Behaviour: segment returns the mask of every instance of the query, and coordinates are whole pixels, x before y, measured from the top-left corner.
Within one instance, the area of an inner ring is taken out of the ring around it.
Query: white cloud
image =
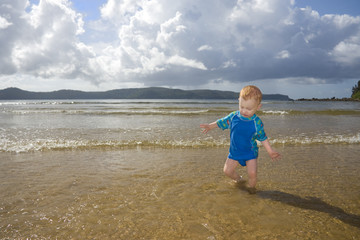
[[[169,58],[168,62],[171,64],[182,66],[185,66],[194,68],[202,70],[206,70],[206,68],[203,63],[196,61],[197,60],[188,59],[176,55]]]
[[[44,0],[40,1],[38,5],[33,5],[29,11],[24,11],[27,6],[27,1],[15,0],[9,2],[10,8],[4,8],[2,4],[2,11],[6,10],[14,24],[5,29],[0,31],[8,35],[8,39],[1,38],[2,47],[9,47],[8,51],[0,56],[0,62],[7,62],[9,69],[14,69],[13,73],[27,74],[47,78],[73,78],[78,76],[91,77],[86,75],[82,68],[86,67],[88,60],[94,55],[88,50],[92,49],[78,41],[77,36],[83,32],[83,22],[80,14],[71,9],[70,3],[66,1]],[[1,71],[2,74],[6,74],[6,71]]]
[[[166,21],[160,25],[160,29],[157,33],[157,36],[155,42],[163,49],[169,48],[168,47],[168,45],[170,45],[172,40],[174,39],[175,35],[179,34],[185,31],[186,27],[185,26],[181,24],[181,14],[180,12],[176,12],[175,16]]]
[[[360,67],[359,62],[360,64],[360,35],[357,37],[353,37],[349,39],[347,39],[337,44],[331,52],[331,55],[334,57],[335,61],[341,63],[345,65],[357,65],[354,67]]]
[[[233,60],[228,60],[230,61],[225,61],[227,62],[223,63],[222,67],[224,68],[235,67],[237,66],[235,61]]]
[[[283,50],[279,52],[276,56],[276,58],[281,59],[286,59],[290,57],[290,55],[289,51],[285,50]]]
[[[218,81],[235,84],[247,81],[274,79],[293,79],[317,79],[321,82],[330,83],[358,77],[360,73],[360,18],[347,15],[322,15],[310,8],[299,9],[294,6],[294,0],[185,0],[179,1],[157,0],[109,0],[99,8],[102,18],[85,24],[82,15],[74,10],[69,0],[42,0],[30,6],[27,0],[3,0],[0,6],[0,76],[29,76],[56,81],[63,79],[80,79],[99,86],[153,86],[204,86],[211,81]],[[314,81],[303,81],[302,84],[313,84]]]
[[[5,29],[10,26],[12,25],[12,23],[7,21],[7,19],[1,16],[0,17],[0,29]]]
[[[207,45],[203,45],[201,46],[196,50],[198,51],[213,50],[213,48],[211,46]]]

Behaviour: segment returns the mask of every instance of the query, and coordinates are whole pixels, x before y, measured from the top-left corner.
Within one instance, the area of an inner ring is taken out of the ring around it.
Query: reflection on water
[[[257,194],[249,194],[233,184],[221,172],[227,153],[227,148],[201,149],[127,149],[112,151],[56,151],[19,154],[1,153],[0,170],[0,239],[192,239],[359,239],[360,233],[359,222],[360,184],[358,180],[359,164],[356,158],[358,154],[357,146],[326,146],[302,148],[298,147],[286,147],[278,149],[284,156],[280,162],[272,163],[261,148],[259,163],[259,181]],[[239,169],[240,173],[245,174],[245,169]]]

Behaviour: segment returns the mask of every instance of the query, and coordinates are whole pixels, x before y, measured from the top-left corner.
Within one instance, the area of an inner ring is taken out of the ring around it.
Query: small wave
[[[338,109],[334,110],[325,110],[307,111],[303,112],[299,111],[290,111],[294,114],[306,114],[323,115],[331,115],[335,116],[342,115],[360,115],[360,111],[358,110],[343,110]]]
[[[360,134],[356,134],[358,135],[351,135],[347,136],[341,135],[317,136],[310,137],[302,136],[289,137],[285,137],[274,139],[270,141],[272,144],[291,145],[304,145],[325,144],[359,144],[360,142]]]
[[[43,114],[57,114],[80,115],[84,114],[89,115],[193,115],[206,114],[215,111],[211,111],[204,109],[179,109],[175,108],[169,109],[156,109],[158,108],[151,109],[147,109],[131,108],[129,109],[110,109],[96,110],[74,109],[34,109],[12,110],[8,110],[7,113],[19,115]]]
[[[335,110],[263,110],[259,112],[259,115],[294,115],[292,116],[301,115],[330,115],[334,116],[349,115],[360,115],[360,110],[341,110],[337,109]]]
[[[142,110],[133,110],[119,111],[99,112],[94,114],[105,115],[109,115],[107,114],[114,115],[194,115],[208,113],[208,110],[180,110],[182,109],[176,110],[177,109],[171,110],[151,109],[146,109]]]
[[[226,138],[222,139],[204,138],[196,138],[198,139],[162,140],[127,140],[123,141],[113,140],[82,140],[60,139],[13,140],[3,139],[0,140],[0,152],[8,152],[19,153],[43,151],[58,150],[71,150],[108,149],[134,148],[141,147],[170,148],[198,148],[221,147],[229,147],[229,140]],[[271,144],[287,146],[294,145],[307,145],[330,144],[360,144],[360,134],[356,135],[352,135],[346,136],[342,135],[326,136],[318,136],[308,137],[304,136],[292,137],[279,137],[270,140]]]
[[[13,110],[8,112],[12,112],[10,113],[20,115],[39,114],[58,114],[69,113],[72,111],[68,111],[59,109],[58,110],[54,109],[34,109],[30,110]]]
[[[264,114],[277,115],[285,115],[289,114],[289,111],[285,111],[273,110],[265,110],[260,112]]]
[[[0,106],[14,105],[15,106],[21,105],[25,105],[28,103],[24,102],[0,102]]]
[[[59,114],[80,115],[84,114],[89,115],[187,115],[185,116],[194,115],[203,115],[207,114],[216,115],[225,115],[231,112],[231,109],[179,109],[175,108],[169,109],[156,109],[158,108],[148,109],[131,108],[127,109],[110,109],[96,110],[74,109],[33,109],[13,110],[3,111],[4,113],[8,113],[20,115],[43,114]],[[354,110],[342,110],[312,111],[306,111],[284,110],[264,110],[259,112],[259,115],[295,116],[304,115],[330,115],[334,116],[349,115],[360,115],[360,111]]]
[[[101,149],[120,149],[125,148],[148,147],[171,148],[195,148],[218,147],[223,147],[228,146],[228,142],[224,141],[210,141],[194,140],[196,141],[188,140],[157,140],[151,141],[147,140],[141,141],[142,140],[121,141],[111,140],[107,141],[87,140],[66,140],[44,139],[39,139],[34,141],[4,141],[4,139],[0,145],[0,152],[8,152],[19,153],[56,150],[78,150]]]

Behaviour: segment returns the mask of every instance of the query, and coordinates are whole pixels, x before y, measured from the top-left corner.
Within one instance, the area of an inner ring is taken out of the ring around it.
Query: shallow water
[[[0,170],[0,239],[186,239],[360,239],[360,184],[358,174],[360,167],[358,145],[323,145],[319,146],[277,146],[278,150],[283,153],[283,160],[271,163],[262,147],[260,151],[258,193],[251,196],[243,187],[235,185],[223,175],[222,169],[227,153],[227,148],[183,149],[139,148],[115,150],[89,150],[32,152],[19,154],[1,153]],[[241,173],[245,174],[245,169],[238,169]]]
[[[259,115],[263,121],[271,144],[284,155],[281,161],[273,163],[260,146],[260,152],[257,194],[249,194],[243,185],[235,185],[221,172],[228,152],[229,131],[214,130],[206,135],[201,133],[200,124],[214,121],[237,109],[237,100],[141,100],[55,101],[0,101],[0,239],[227,239],[360,239],[360,183],[359,179],[360,163],[360,102],[264,102]],[[246,177],[245,169],[238,170]]]

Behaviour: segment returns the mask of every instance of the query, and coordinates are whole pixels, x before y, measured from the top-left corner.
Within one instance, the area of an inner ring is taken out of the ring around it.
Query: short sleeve
[[[255,120],[256,130],[256,136],[257,140],[261,141],[265,141],[267,138],[264,128],[264,127],[263,123],[261,119],[257,117]]]
[[[217,124],[220,129],[224,130],[229,128],[232,120],[236,113],[236,111],[235,111],[231,113],[227,116],[216,121]]]

